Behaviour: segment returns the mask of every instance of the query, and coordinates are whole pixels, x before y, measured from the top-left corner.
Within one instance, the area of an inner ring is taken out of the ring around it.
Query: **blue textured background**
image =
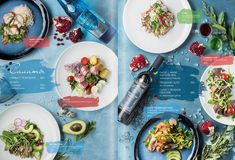
[[[75,160],[79,159],[82,160],[133,160],[133,149],[136,136],[143,125],[147,120],[142,113],[129,127],[116,122],[117,116],[117,103],[115,102],[108,107],[98,111],[92,112],[87,112],[77,111],[78,114],[78,118],[88,120],[97,120],[97,130],[84,139],[85,147],[84,152],[80,155],[72,155],[70,159]],[[128,66],[133,56],[142,52],[152,62],[155,57],[155,55],[145,52],[137,48],[129,41],[124,32],[122,24],[122,13],[126,0],[85,0],[88,4],[108,21],[115,26],[118,26],[119,37],[112,40],[108,46],[114,50],[114,52],[119,53],[119,83],[123,85],[119,85],[119,102],[124,95],[132,82],[130,80],[134,77],[129,70]],[[0,105],[0,110],[3,110],[13,103],[30,102],[41,105],[48,109],[56,118],[59,124],[65,123],[68,119],[59,118],[56,114],[58,107],[56,102],[58,98],[56,91],[34,94],[22,94],[18,95],[6,103]],[[184,65],[194,67],[200,71],[197,76],[198,80],[206,67],[198,66],[198,58],[188,53],[187,48],[192,41],[198,40],[203,42],[207,41],[194,32],[198,25],[195,25],[193,30],[187,41],[178,49],[171,53],[165,55],[173,59],[173,64],[179,64],[179,62]],[[58,57],[59,57],[64,49],[68,47],[71,43],[66,43],[66,45],[62,47],[56,47],[56,43],[53,39],[53,35],[54,29],[51,28],[49,34],[52,41],[51,47],[36,50],[30,55],[17,61],[23,61],[35,59],[43,59],[48,67],[54,68]],[[152,100],[151,105],[172,106],[177,110],[181,111],[185,110],[189,116],[198,111],[201,107],[201,105],[198,98],[194,102],[176,100],[158,101]],[[234,8],[235,4],[235,0],[226,0],[220,1],[208,0],[208,3],[215,6],[216,10],[223,10],[229,13],[229,17],[234,17],[235,12]],[[66,15],[59,5],[56,0],[43,0],[52,16]],[[201,10],[201,4],[200,0],[189,0],[193,9]],[[87,33],[85,40],[89,40],[98,41],[94,37]],[[227,160],[235,159],[233,158],[234,152],[232,150],[229,157],[224,158]],[[192,121],[196,124],[200,120],[191,115]],[[224,51],[218,52],[219,54],[228,53],[225,49]],[[6,64],[8,61],[0,61],[0,64]],[[224,127],[216,123],[220,130]],[[202,112],[205,118],[209,119],[206,114]],[[118,18],[116,16],[118,10]]]
[[[128,39],[124,31],[122,22],[123,10],[125,4],[127,0],[120,0],[118,7],[118,16],[119,35],[118,44],[119,48],[118,52],[119,58],[119,82],[123,85],[119,85],[119,96],[118,101],[120,102],[123,97],[130,86],[132,82],[130,79],[134,79],[136,75],[131,73],[129,69],[129,65],[133,56],[141,53],[145,55],[151,63],[155,59],[156,55],[149,53],[145,52],[138,48],[132,43]],[[190,35],[183,45],[170,53],[164,54],[166,57],[172,61],[171,64],[176,65],[182,65],[192,67],[198,70],[200,72],[195,77],[199,80],[206,67],[199,65],[199,58],[195,56],[188,52],[188,48],[190,44],[194,41],[198,41],[207,44],[208,39],[203,38],[196,32],[201,22],[206,20],[204,14],[202,20],[199,24],[194,24]],[[133,122],[130,126],[126,126],[122,124],[118,123],[118,133],[119,137],[118,142],[118,152],[119,150],[118,159],[121,160],[134,160],[134,144],[138,133],[147,120],[145,115],[142,111],[137,118]],[[156,106],[161,106],[161,110],[164,111],[164,105],[169,112],[169,107],[173,111],[177,111],[181,112],[185,111],[191,120],[197,125],[203,118],[211,120],[203,110],[200,103],[199,99],[197,97],[194,101],[178,100],[174,99],[164,100],[159,100],[151,97],[147,99],[147,107],[152,107],[159,108]],[[205,0],[208,4],[213,6],[217,12],[224,10],[227,14],[226,18],[229,18],[229,23],[231,23],[234,19],[235,12],[234,8],[235,4],[235,0]],[[196,10],[202,12],[202,7],[201,0],[188,0],[193,10]],[[216,52],[218,54],[224,55],[233,53],[225,48],[223,50]],[[234,160],[235,156],[233,157],[235,151],[231,150],[229,157],[222,157],[227,160]],[[215,123],[218,131],[224,128],[226,126]],[[207,48],[206,53],[215,53],[215,52],[208,49]],[[205,136],[203,140],[206,141]],[[157,87],[157,84],[154,85]],[[202,113],[202,116],[199,114]]]
[[[111,160],[117,159],[117,130],[116,126],[117,112],[117,106],[115,101],[111,105],[105,108],[98,111],[90,112],[76,111],[78,115],[77,118],[82,119],[89,121],[93,120],[97,122],[96,128],[97,127],[96,131],[90,134],[83,140],[84,144],[84,150],[82,154],[78,154],[70,155],[70,160]],[[54,116],[57,120],[60,125],[66,123],[67,121],[71,121],[71,119],[61,118],[57,116],[57,112],[59,108],[57,104],[57,99],[59,98],[57,93],[54,89],[53,91],[41,93],[31,94],[19,94],[11,100],[6,103],[0,105],[0,111],[4,110],[10,105],[14,103],[28,102],[35,103],[41,105],[50,111]],[[62,54],[63,50],[70,46],[73,43],[67,41],[64,46],[57,47],[56,44],[57,43],[53,38],[54,28],[51,26],[49,35],[51,40],[51,44],[49,48],[43,48],[34,50],[32,54],[28,56],[16,61],[16,62],[20,62],[25,61],[36,59],[42,59],[45,63],[47,67],[54,69],[59,56]],[[99,0],[85,0],[85,2],[99,14],[114,26],[117,24],[116,20],[116,16],[117,6],[115,1],[107,0],[103,0],[101,4]],[[60,16],[65,16],[66,14],[62,8],[56,0],[42,0],[48,9],[50,13],[51,17]],[[108,45],[116,54],[117,52],[117,35]],[[94,41],[100,42],[91,35],[89,33],[85,33],[85,39],[83,40]],[[0,60],[0,64],[3,65],[9,62]],[[67,136],[63,138],[69,138],[73,139],[73,136]]]

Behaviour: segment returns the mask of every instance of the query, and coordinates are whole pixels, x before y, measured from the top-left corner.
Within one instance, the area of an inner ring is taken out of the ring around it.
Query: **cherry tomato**
[[[233,115],[235,112],[235,111],[234,107],[231,106],[227,108],[227,115]]]
[[[89,63],[89,59],[87,57],[83,57],[81,60],[81,62],[83,65],[87,65]]]
[[[68,76],[67,79],[68,82],[73,82],[75,80],[74,77],[75,76]]]
[[[163,19],[163,16],[160,16],[159,18],[161,23],[166,27],[168,28],[169,27]]]
[[[225,80],[226,82],[229,78],[229,75],[226,73],[221,73],[221,78]]]

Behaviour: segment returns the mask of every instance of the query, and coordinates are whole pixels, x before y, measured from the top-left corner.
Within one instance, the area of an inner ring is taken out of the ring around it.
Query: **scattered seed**
[[[70,118],[75,118],[76,117],[76,113],[75,113],[71,111],[69,111],[66,115]]]

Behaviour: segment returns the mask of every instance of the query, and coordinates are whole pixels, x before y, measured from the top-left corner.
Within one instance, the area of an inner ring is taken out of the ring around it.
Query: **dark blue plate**
[[[185,149],[181,150],[181,152],[182,160],[191,160],[195,159],[196,156],[198,151],[199,145],[199,138],[198,133],[192,122],[186,117],[180,114],[172,113],[162,113],[149,120],[144,126],[139,133],[136,140],[135,145],[135,150],[134,152],[135,156],[135,160],[166,160],[166,154],[164,153],[162,154],[158,152],[150,152],[145,146],[143,142],[144,142],[148,134],[148,131],[152,129],[160,122],[173,118],[177,120],[179,124],[186,127],[186,129],[190,130],[193,136],[194,136],[193,143],[190,149]]]
[[[21,5],[27,5],[31,10],[33,14],[34,18],[34,23],[33,25],[29,27],[29,31],[27,35],[27,37],[32,36],[34,36],[42,38],[46,37],[47,34],[49,29],[49,25],[50,21],[48,12],[46,8],[43,3],[39,0],[1,0],[0,3],[0,22],[2,25],[3,21],[3,15],[8,12],[12,10],[13,10],[14,7]],[[1,43],[2,39],[2,36],[0,36],[0,59],[8,60],[12,60],[20,58],[27,55],[32,51],[34,47],[30,48],[26,48],[24,45],[24,42],[18,43],[13,43],[4,45]]]

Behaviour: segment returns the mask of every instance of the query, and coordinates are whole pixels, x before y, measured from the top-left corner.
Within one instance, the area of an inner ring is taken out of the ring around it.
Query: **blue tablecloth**
[[[82,154],[78,154],[70,155],[70,160],[93,160],[91,159],[100,160],[112,160],[116,159],[117,155],[117,133],[116,122],[117,113],[116,111],[117,105],[115,100],[111,105],[103,109],[97,111],[91,112],[85,112],[74,110],[78,115],[77,118],[82,119],[89,121],[93,120],[96,121],[96,131],[92,133],[81,141],[84,143],[84,148]],[[53,91],[41,93],[31,94],[19,94],[12,99],[6,103],[0,105],[0,109],[1,111],[5,109],[10,105],[14,103],[22,103],[26,102],[39,104],[44,107],[52,113],[57,120],[61,127],[65,123],[71,121],[71,119],[65,118],[61,118],[57,116],[57,112],[59,108],[57,101],[59,97],[55,89]],[[32,54],[14,62],[20,62],[27,61],[35,59],[41,59],[45,62],[47,67],[54,69],[59,56],[61,55],[64,50],[72,44],[71,42],[65,42],[65,46],[56,47],[57,42],[53,39],[53,35],[56,30],[51,26],[49,36],[51,40],[51,44],[50,47],[34,50]],[[85,0],[86,3],[105,19],[109,22],[114,26],[116,26],[116,6],[117,6],[115,1],[107,0],[103,0],[101,4],[99,0]],[[60,16],[65,16],[66,14],[62,8],[56,0],[43,0],[50,13],[51,17]],[[108,45],[116,54],[117,52],[117,35]],[[85,39],[82,41],[92,41],[101,42],[88,33],[85,32]],[[1,59],[0,63],[1,65],[9,63],[7,61],[2,61]],[[65,136],[64,139],[70,138],[74,140],[74,136]]]
[[[118,25],[119,37],[118,41],[119,69],[119,83],[123,85],[119,85],[119,96],[118,101],[120,102],[129,88],[132,83],[133,82],[129,80],[134,78],[137,74],[131,74],[131,71],[129,69],[129,65],[133,56],[141,53],[145,55],[151,63],[156,57],[156,55],[149,53],[145,52],[138,48],[132,43],[128,39],[124,31],[122,21],[123,10],[126,0],[120,0],[118,7]],[[188,47],[192,42],[197,41],[207,44],[208,39],[204,38],[197,32],[198,28],[201,23],[209,20],[204,15],[202,9],[202,4],[200,0],[188,0],[193,10],[200,11],[203,15],[201,20],[198,24],[194,24],[190,35],[183,45],[178,48],[170,53],[164,54],[168,59],[171,59],[171,65],[189,67],[198,71],[198,72],[195,76],[199,82],[201,77],[206,67],[199,64],[199,58],[195,56],[188,52]],[[134,121],[130,126],[126,126],[122,124],[118,123],[118,160],[134,160],[134,145],[137,135],[141,128],[146,122],[149,118],[143,112]],[[207,119],[211,120],[207,114],[203,110],[198,98],[196,98],[192,101],[186,100],[173,99],[163,100],[150,100],[152,104],[148,104],[144,107],[157,107],[161,106],[162,110],[169,111],[185,112],[189,117],[196,125],[202,121],[202,119]],[[217,12],[224,10],[227,14],[226,18],[229,18],[229,24],[235,20],[234,17],[235,12],[234,8],[235,4],[235,1],[231,0],[223,1],[205,0],[208,4],[214,7]],[[228,54],[232,54],[232,52],[226,49],[216,52],[207,48],[206,53],[215,53],[223,55]],[[234,152],[232,149],[228,157],[224,157],[224,159],[229,160],[235,159]],[[216,124],[218,132],[226,127],[213,121]],[[203,137],[205,142],[208,138]],[[158,87],[158,84],[155,84],[156,88]],[[190,74],[185,72],[184,75]],[[186,79],[182,79],[183,82]],[[182,82],[182,86],[185,84]],[[192,92],[193,90],[196,88],[192,88]]]
[[[136,137],[143,124],[148,120],[142,113],[130,126],[126,126],[117,122],[117,100],[108,107],[98,111],[91,112],[75,111],[78,115],[78,119],[91,120],[95,120],[97,123],[97,130],[83,140],[84,144],[85,144],[83,153],[80,155],[71,155],[69,159],[92,160],[113,160],[117,159],[122,160],[133,160],[133,148]],[[129,64],[132,57],[142,52],[152,63],[156,55],[144,52],[136,47],[129,41],[124,32],[122,24],[122,13],[126,0],[105,0],[101,1],[95,0],[85,0],[96,11],[109,22],[118,28],[118,35],[107,45],[117,53],[118,51],[119,61],[119,88],[119,101],[121,100],[132,82],[129,80],[135,77],[129,70]],[[1,111],[5,109],[10,105],[15,103],[28,102],[35,103],[41,105],[50,111],[57,120],[60,125],[65,123],[69,119],[64,119],[57,116],[57,112],[59,107],[57,103],[58,96],[55,90],[49,92],[32,94],[19,94],[11,100],[6,103],[0,105],[0,109]],[[199,36],[195,31],[198,27],[198,25],[194,25],[192,32],[186,42],[178,49],[165,55],[172,58],[174,64],[188,66],[195,68],[199,71],[197,77],[198,81],[206,67],[199,65],[199,59],[188,52],[188,47],[190,43],[197,40],[206,43],[206,39]],[[56,41],[53,41],[53,37],[54,29],[51,28],[49,35],[52,41],[50,47],[36,50],[31,55],[16,61],[25,61],[35,59],[43,59],[48,67],[54,68],[58,57],[60,56],[64,49],[68,47],[71,43],[66,43],[66,45],[62,47],[56,47]],[[195,117],[193,113],[202,112],[203,118],[210,119],[203,110],[200,112],[201,105],[198,98],[193,101],[171,99],[166,101],[154,101],[152,105],[175,106],[179,112],[184,111],[189,115],[192,121],[196,124],[200,121],[200,117]],[[235,1],[233,0],[216,1],[208,0],[209,3],[219,10],[223,10],[229,14],[231,19],[235,13],[234,7]],[[66,15],[65,13],[56,0],[43,0],[49,11],[52,17],[62,15]],[[193,9],[201,11],[202,6],[200,1],[189,0]],[[85,39],[99,42],[87,32]],[[225,157],[224,159],[229,160],[235,159],[233,150],[232,150],[229,157]],[[215,123],[220,130],[225,126]],[[9,63],[6,61],[0,61],[1,64]],[[217,53],[222,54],[226,52],[225,50]],[[69,139],[69,136],[64,137]]]

